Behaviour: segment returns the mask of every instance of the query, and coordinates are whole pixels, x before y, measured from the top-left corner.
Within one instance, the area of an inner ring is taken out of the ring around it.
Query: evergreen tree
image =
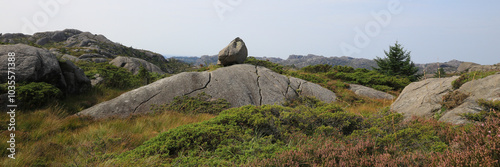
[[[141,84],[146,85],[148,84],[151,83],[151,78],[152,78],[150,74],[147,69],[143,66],[141,64],[140,69],[138,75],[138,77],[144,82]]]
[[[443,68],[438,68],[438,69],[435,74],[434,77],[439,78],[445,77],[446,75],[446,73]]]
[[[397,42],[396,42],[395,46],[390,46],[390,51],[384,51],[386,56],[385,58],[381,58],[377,57],[375,60],[379,68],[373,68],[377,71],[383,74],[393,76],[397,76],[406,77],[413,81],[417,78],[415,74],[418,72],[418,68],[415,65],[410,58],[410,52],[406,50]]]

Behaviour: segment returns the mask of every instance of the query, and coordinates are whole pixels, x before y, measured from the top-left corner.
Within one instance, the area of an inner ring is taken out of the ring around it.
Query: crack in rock
[[[257,67],[259,66],[255,66],[255,70],[256,70],[255,72],[257,76],[257,84],[259,91],[260,100],[259,101],[259,105],[262,105],[262,98],[263,100],[260,84],[259,82],[260,76],[258,73],[258,69]]]
[[[138,108],[149,101],[153,98],[160,94],[163,91],[159,91],[159,92],[152,96],[146,100],[142,102],[136,107],[132,113],[136,113]],[[196,91],[201,90],[207,88],[207,87],[211,80],[211,73],[209,73],[209,79],[208,81],[202,88],[196,89],[188,93],[183,95],[183,96],[188,95]]]
[[[291,86],[291,82],[289,76],[287,76],[287,86],[284,96],[286,99],[288,94],[289,89]]]
[[[183,95],[183,96],[192,94],[193,93],[200,90],[206,89],[209,84],[211,81],[211,72],[209,72],[209,79],[207,83],[201,88],[196,89],[190,92]]]
[[[137,106],[135,108],[133,112],[131,113],[136,113],[137,109],[145,103],[146,103],[151,100],[151,99],[155,97],[161,93],[161,91],[159,91],[159,92],[152,96],[146,100],[142,102]]]

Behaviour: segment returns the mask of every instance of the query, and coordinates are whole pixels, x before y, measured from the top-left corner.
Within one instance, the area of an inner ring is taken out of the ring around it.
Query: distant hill
[[[257,59],[270,61],[271,62],[281,64],[281,65],[292,66],[300,68],[311,65],[323,64],[349,66],[356,68],[372,69],[372,67],[378,67],[375,61],[371,59],[358,58],[346,57],[347,56],[339,57],[327,57],[316,55],[310,54],[308,55],[291,55],[285,60],[280,58],[270,57],[256,57]],[[424,72],[428,74],[436,72],[438,68],[443,68],[447,72],[455,72],[462,62],[457,60],[453,60],[446,62],[442,63],[438,63],[416,64],[419,69],[419,74],[423,74]],[[205,55],[200,57],[172,57],[178,60],[194,65],[198,65],[203,64],[203,65],[216,64],[218,59],[217,55],[209,56]]]
[[[166,59],[160,54],[150,51],[128,47],[116,42],[109,40],[105,36],[73,29],[64,29],[66,30],[59,31],[39,32],[32,35],[27,35],[19,33],[12,33],[0,34],[0,45],[25,44],[40,48],[48,49],[53,54],[59,57],[66,55],[77,58],[79,60],[85,60],[97,62],[104,62],[109,61],[119,56],[132,57],[143,59],[160,67],[163,72],[172,73],[182,71],[181,66],[186,66],[174,59],[170,61]]]

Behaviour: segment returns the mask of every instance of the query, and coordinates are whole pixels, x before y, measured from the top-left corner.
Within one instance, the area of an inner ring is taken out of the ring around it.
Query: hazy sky
[[[455,59],[483,64],[494,64],[500,62],[500,18],[500,1],[496,0],[473,1],[469,0],[301,0],[153,0],[146,1],[130,0],[0,0],[0,33],[20,32],[30,34],[34,31],[51,31],[71,28],[104,35],[109,39],[127,46],[149,50],[166,55],[191,56],[215,55],[235,37],[240,37],[246,42],[250,56],[261,56],[286,58],[292,54],[314,54],[326,56],[346,56],[371,59],[384,56],[383,51],[398,41],[411,52],[412,60],[417,63],[441,62]]]

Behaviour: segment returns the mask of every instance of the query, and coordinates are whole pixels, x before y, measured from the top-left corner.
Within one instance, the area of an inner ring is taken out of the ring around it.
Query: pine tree
[[[435,74],[434,77],[439,78],[445,77],[446,75],[446,73],[443,68],[438,68],[438,69]]]
[[[142,80],[144,85],[146,85],[150,83],[151,83],[151,76],[147,69],[143,66],[141,64],[140,69],[138,75],[141,80]]]
[[[379,68],[373,68],[377,71],[384,74],[392,76],[397,76],[406,77],[413,81],[417,78],[415,74],[418,72],[418,68],[415,65],[411,60],[410,56],[410,52],[406,50],[397,42],[396,42],[395,46],[390,46],[390,51],[384,51],[386,58],[381,58],[377,57],[375,60]]]

